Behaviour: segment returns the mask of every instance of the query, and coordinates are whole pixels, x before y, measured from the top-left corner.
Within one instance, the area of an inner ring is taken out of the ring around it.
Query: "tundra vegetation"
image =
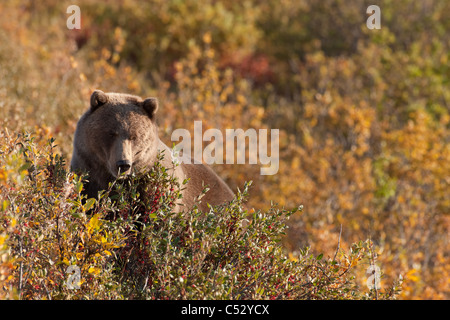
[[[366,9],[372,3],[340,1],[256,1],[170,0],[102,2],[80,0],[81,29],[69,30],[66,25],[68,3],[55,0],[35,1],[8,0],[0,2],[0,278],[0,299],[201,299],[450,299],[450,220],[449,211],[450,158],[449,113],[450,94],[449,1],[380,1],[381,29],[368,29]],[[158,97],[160,106],[159,131],[162,140],[171,147],[170,134],[179,127],[193,132],[195,121],[202,121],[202,129],[279,129],[279,171],[273,175],[260,175],[260,164],[225,164],[212,166],[237,193],[236,200],[201,213],[196,207],[183,215],[172,212],[173,202],[186,181],[173,181],[160,165],[144,175],[118,181],[95,199],[83,196],[82,177],[68,171],[76,122],[88,106],[89,95],[95,89]],[[379,269],[381,273],[379,286],[369,286],[376,275],[366,271]],[[79,289],[69,288],[68,283],[79,271]],[[135,187],[140,180],[150,181],[145,191]]]

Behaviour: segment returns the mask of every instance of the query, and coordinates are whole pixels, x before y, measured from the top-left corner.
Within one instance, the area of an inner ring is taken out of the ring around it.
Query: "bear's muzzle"
[[[116,166],[118,173],[118,175],[128,172],[131,168],[132,162],[128,160],[119,160],[118,162],[117,160]]]

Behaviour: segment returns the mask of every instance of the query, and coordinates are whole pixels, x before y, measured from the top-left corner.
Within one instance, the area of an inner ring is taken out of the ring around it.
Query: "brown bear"
[[[198,209],[203,211],[208,210],[206,203],[213,205],[222,204],[233,199],[234,194],[224,181],[208,166],[201,164],[190,164],[182,163],[174,166],[171,155],[171,150],[159,139],[155,116],[158,109],[158,102],[156,98],[143,99],[137,96],[119,93],[106,93],[100,90],[95,90],[91,96],[89,110],[83,114],[78,123],[75,133],[73,147],[73,156],[71,162],[71,171],[89,172],[89,182],[86,187],[88,196],[96,198],[98,191],[108,189],[108,184],[118,178],[122,173],[129,174],[133,170],[140,170],[153,167],[158,153],[164,151],[164,158],[161,164],[177,177],[180,184],[186,178],[190,179],[182,193],[183,197],[181,201],[185,208],[191,208],[205,186],[211,188],[202,199]],[[179,205],[177,211],[182,210]]]

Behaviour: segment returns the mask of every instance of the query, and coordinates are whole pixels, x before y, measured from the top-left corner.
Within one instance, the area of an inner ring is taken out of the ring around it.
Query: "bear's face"
[[[144,100],[135,96],[121,94],[107,93],[97,90],[91,95],[91,108],[81,119],[77,130],[82,137],[77,137],[82,139],[83,149],[88,153],[84,154],[97,164],[96,167],[107,171],[112,177],[117,178],[123,173],[128,174],[134,169],[138,170],[143,169],[152,163],[157,153],[158,143],[157,128],[155,122],[155,113],[159,105],[155,98],[148,98]]]

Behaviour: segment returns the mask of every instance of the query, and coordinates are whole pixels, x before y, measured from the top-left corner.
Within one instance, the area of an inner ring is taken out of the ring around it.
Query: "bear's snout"
[[[127,160],[119,160],[118,162],[117,160],[116,166],[117,170],[119,173],[120,174],[124,173],[130,170],[132,164],[131,161]]]

